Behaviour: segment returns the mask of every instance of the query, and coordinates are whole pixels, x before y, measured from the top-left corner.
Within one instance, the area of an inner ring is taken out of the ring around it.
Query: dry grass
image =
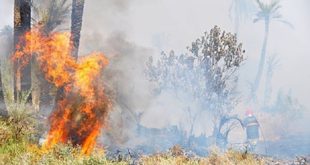
[[[24,122],[20,122],[14,123],[12,119],[8,119],[0,118],[0,165],[60,165],[58,164],[67,165],[121,165],[130,164],[131,160],[115,161],[108,160],[105,156],[104,151],[98,148],[90,155],[81,155],[81,151],[79,147],[75,147],[68,145],[60,144],[49,150],[45,150],[38,146],[34,140],[31,140],[32,134],[25,133],[33,129],[26,127],[21,127],[24,129],[15,129],[20,128],[19,124],[24,125]],[[207,165],[231,165],[235,164],[246,165],[257,165],[264,164],[263,161],[256,158],[252,155],[233,151],[229,151],[224,154],[218,154],[220,153],[215,151],[206,158],[194,157],[189,158],[180,146],[173,146],[168,153],[162,153],[149,156],[142,156],[138,161],[139,164],[144,165]],[[14,119],[20,115],[14,115]]]
[[[96,149],[92,154],[88,156],[84,155],[81,155],[80,149],[69,145],[58,145],[52,149],[48,150],[44,150],[40,147],[36,145],[24,143],[14,143],[12,144],[8,144],[5,146],[0,147],[0,165],[59,165],[103,165],[101,164],[108,165],[124,165],[129,163],[123,162],[112,162],[106,159],[102,150]]]
[[[42,149],[41,147],[37,145],[38,138],[35,136],[38,128],[36,123],[38,123],[31,113],[31,107],[28,107],[25,100],[25,102],[19,102],[10,104],[10,109],[8,117],[0,117],[0,165],[60,165],[58,164],[67,165],[85,165],[118,164],[128,164],[125,162],[112,162],[107,160],[102,150],[96,149],[90,156],[81,155],[81,151],[79,147],[74,147],[70,145],[58,145],[51,149],[47,150]]]
[[[178,155],[180,156],[174,156],[170,155],[170,156],[163,154],[159,154],[152,156],[145,157],[141,158],[140,164],[145,165],[155,165],[153,164],[160,165],[236,165],[234,164],[243,165],[261,165],[265,163],[262,160],[256,159],[253,155],[240,153],[241,152],[229,151],[224,154],[221,154],[213,153],[209,156],[204,158],[188,158],[184,156]]]

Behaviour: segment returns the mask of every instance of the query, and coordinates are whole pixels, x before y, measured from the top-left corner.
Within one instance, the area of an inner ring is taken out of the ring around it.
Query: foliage
[[[239,29],[240,23],[242,23],[251,18],[252,15],[255,9],[255,4],[253,0],[232,0],[232,2],[230,6],[229,12],[229,16],[231,20],[234,24],[235,26],[235,30],[237,34],[239,33]]]
[[[12,46],[6,46],[4,53],[7,55],[2,55],[0,60],[1,62],[1,79],[4,98],[5,107],[6,111],[6,115],[0,118],[0,146],[9,144],[13,142],[20,142],[30,140],[30,135],[34,133],[35,122],[33,113],[32,108],[27,102],[31,91],[25,91],[20,93],[16,99],[14,96],[14,83],[13,65],[9,57],[12,52],[13,48],[13,29],[7,25],[4,29],[2,29],[0,34],[5,40],[4,46],[8,44]]]
[[[23,164],[23,165],[42,164],[56,165],[60,164],[69,165],[95,165],[108,164],[106,165],[113,164],[128,164],[124,162],[117,162],[113,163],[113,162],[107,160],[102,151],[98,149],[92,154],[88,156],[80,154],[80,148],[75,148],[70,145],[59,144],[50,150],[45,150],[38,146],[30,143],[12,143],[5,146],[0,146],[0,164],[12,165]]]
[[[205,33],[205,35],[195,41],[189,49],[193,56],[195,57],[199,67],[203,69],[204,83],[205,90],[203,91],[204,99],[208,105],[212,104],[214,101],[214,96],[218,102],[222,102],[222,105],[226,105],[222,101],[228,100],[233,102],[232,97],[235,91],[235,86],[237,81],[237,77],[234,73],[239,67],[241,63],[244,59],[242,47],[242,43],[237,43],[237,36],[230,33],[222,32],[219,27],[215,26],[210,32],[210,34]]]
[[[175,95],[177,99],[189,104],[194,101],[199,104],[200,110],[194,115],[190,115],[194,120],[198,114],[206,110],[214,114],[215,130],[219,132],[218,127],[221,118],[227,115],[231,112],[238,101],[238,97],[236,87],[238,78],[235,73],[244,60],[242,44],[237,42],[237,38],[236,35],[223,31],[218,27],[216,26],[195,41],[188,48],[188,53],[177,56],[172,50],[169,55],[163,52],[157,63],[150,56],[147,66],[146,74],[151,82],[155,82],[157,94],[159,94],[163,91],[172,91]],[[193,110],[187,107],[183,108],[187,111],[192,111]],[[181,97],[185,95],[185,99]],[[195,123],[195,121],[191,121],[191,123]]]
[[[279,59],[276,55],[273,55],[268,58],[266,62],[267,65],[266,70],[265,90],[264,95],[264,100],[263,104],[264,106],[268,105],[271,98],[272,91],[272,87],[271,84],[274,73],[277,67],[279,67],[280,64]]]
[[[292,136],[303,136],[302,133],[298,133],[302,127],[298,126],[301,124],[299,122],[303,123],[303,122],[307,121],[307,117],[308,117],[306,109],[298,100],[292,93],[291,90],[287,91],[280,89],[277,93],[275,99],[268,105],[262,108],[263,114],[262,112],[261,123],[264,123],[265,127],[264,127],[266,134],[265,136],[271,139],[286,138]],[[272,125],[272,127],[268,127],[268,125]]]
[[[52,148],[47,150],[28,140],[9,140],[14,137],[12,136],[6,138],[0,146],[0,165],[17,165],[21,164],[25,165],[40,164],[47,164],[56,165],[60,164],[69,165],[82,165],[86,164],[93,165],[101,164],[120,165],[130,164],[132,161],[131,159],[117,160],[109,160],[105,155],[103,149],[99,148],[95,148],[93,152],[89,155],[81,155],[81,147],[74,147],[69,144],[58,144]],[[179,146],[175,146],[167,153],[158,154],[147,156],[143,156],[136,161],[140,164],[173,164],[236,164],[262,164],[261,161],[248,154],[231,151],[224,154],[216,154],[214,153],[207,157],[190,157],[186,156],[186,152]],[[5,126],[9,125],[7,120],[0,120],[0,133],[10,130]],[[30,139],[31,134],[25,135],[26,139]],[[1,140],[2,138],[2,134],[0,134]],[[17,123],[10,123],[13,125]]]
[[[36,24],[43,26],[42,28],[46,34],[48,34],[53,31],[57,27],[63,23],[68,17],[70,13],[70,5],[67,0],[52,0],[44,3],[44,0],[43,2],[39,1],[35,4],[39,4],[37,5],[33,5],[34,14],[34,18],[33,19],[35,20]],[[43,9],[46,7],[47,5],[47,9]]]
[[[213,98],[217,98],[222,100],[229,97],[234,91],[234,85],[236,85],[237,78],[234,73],[244,59],[243,55],[242,44],[238,44],[236,36],[230,33],[222,32],[219,27],[215,26],[209,33],[206,32],[202,37],[193,42],[191,47],[189,47],[189,54],[176,56],[173,51],[168,56],[164,52],[156,65],[152,57],[150,57],[147,66],[147,75],[150,81],[154,81],[158,83],[159,92],[166,89],[176,89],[177,92],[180,88],[184,92],[190,92],[194,98],[199,99],[209,105],[214,103]]]
[[[271,2],[267,3],[265,3],[260,0],[256,0],[257,4],[259,8],[259,10],[256,14],[256,18],[254,18],[254,23],[255,23],[262,20],[265,21],[273,20],[274,21],[278,21],[283,23],[287,25],[292,28],[293,28],[293,25],[288,22],[289,21],[284,20],[282,15],[279,12],[280,7],[281,9],[280,1],[278,0],[272,0]]]
[[[56,28],[61,26],[66,21],[69,16],[70,12],[70,5],[67,0],[51,0],[47,1],[45,0],[41,1],[36,1],[36,3],[32,3],[32,6],[34,15],[33,19],[35,23],[35,26],[41,30],[44,35],[48,35],[52,32],[57,30]],[[56,91],[56,87],[44,80],[43,75],[36,60],[31,60],[31,74],[32,102],[34,107],[37,112],[40,108],[40,102],[44,98],[40,95],[44,93],[44,97],[48,100],[54,100],[55,93],[50,91]]]
[[[32,107],[28,104],[27,103],[28,98],[30,94],[30,91],[26,92],[22,92],[19,99],[17,99],[17,102],[13,102],[7,105],[8,112],[8,116],[4,117],[0,119],[0,129],[2,130],[0,136],[0,145],[7,141],[26,141],[31,140],[31,136],[29,135],[34,135],[36,123],[35,120]]]
[[[104,152],[101,148],[97,148],[89,155],[80,155],[81,151],[79,147],[74,147],[69,144],[59,144],[51,149],[47,150],[28,141],[5,141],[4,145],[0,145],[0,164],[11,165],[17,165],[21,164],[25,165],[29,164],[48,164],[55,165],[60,164],[69,165],[81,165],[87,164],[91,165],[102,164],[121,165],[130,164],[131,160],[130,159],[120,160],[110,160],[106,158]],[[147,156],[142,156],[138,161],[139,164],[146,164],[144,165],[153,164],[173,164],[217,164],[254,164],[263,164],[262,161],[249,154],[232,151],[228,151],[227,153],[223,154],[219,154],[216,152],[212,152],[212,154],[207,157],[191,157],[187,156],[185,151],[179,146],[174,146],[176,147],[171,148],[169,152]],[[2,127],[0,123],[0,130]]]
[[[256,0],[257,4],[259,8],[258,12],[256,13],[256,17],[253,21],[255,23],[259,21],[264,21],[264,25],[265,31],[263,45],[261,51],[260,60],[258,66],[258,70],[253,84],[251,84],[251,90],[250,99],[256,101],[257,97],[256,94],[259,87],[265,65],[265,61],[267,54],[267,44],[269,36],[269,30],[270,22],[273,21],[278,21],[287,25],[292,28],[294,27],[288,22],[289,21],[284,20],[282,15],[279,12],[280,7],[281,9],[280,1],[276,0],[273,0],[267,3],[265,3],[260,0]]]
[[[288,120],[299,118],[300,118],[304,109],[304,107],[299,103],[297,98],[296,98],[292,95],[292,91],[290,89],[286,94],[283,90],[279,90],[277,94],[276,100],[269,106],[264,109],[266,112],[274,114],[279,114],[284,117],[287,116]]]
[[[131,160],[121,161],[116,161],[108,160],[104,154],[103,150],[98,148],[90,155],[80,155],[80,148],[74,147],[68,144],[59,144],[50,150],[45,150],[36,145],[29,143],[23,143],[19,142],[17,143],[8,143],[4,146],[0,146],[0,165],[4,164],[7,165],[15,165],[24,164],[22,165],[43,164],[56,165],[60,164],[69,165],[99,165],[103,164],[108,165],[121,165],[130,164]],[[137,163],[147,165],[152,165],[156,164],[161,165],[172,164],[170,165],[185,164],[197,165],[206,164],[241,164],[254,165],[263,164],[263,161],[249,154],[233,151],[229,151],[224,154],[219,154],[216,152],[212,152],[211,156],[205,157],[192,157],[186,156],[185,152],[178,147],[177,147],[172,150],[177,150],[177,152],[171,152],[163,153],[147,156],[143,156],[139,159]]]
[[[251,14],[254,10],[254,6],[255,6],[253,1],[251,0],[232,0],[232,2],[230,8],[230,16],[232,20],[232,16],[233,17],[239,21],[244,21],[249,18]]]

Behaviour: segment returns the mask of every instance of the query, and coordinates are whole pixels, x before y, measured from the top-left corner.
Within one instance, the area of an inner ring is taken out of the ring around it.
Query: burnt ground
[[[266,155],[275,157],[283,159],[287,159],[287,158],[291,159],[300,156],[305,156],[310,155],[310,136],[304,135],[295,135],[297,136],[292,136],[286,137],[276,141],[263,141],[259,143],[258,143],[257,147],[256,152],[261,155]]]

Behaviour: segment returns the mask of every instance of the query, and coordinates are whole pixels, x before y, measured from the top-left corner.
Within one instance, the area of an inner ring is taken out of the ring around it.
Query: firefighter
[[[245,114],[246,116],[246,117],[243,121],[243,126],[246,130],[247,142],[246,140],[247,145],[247,149],[250,151],[252,151],[254,150],[259,138],[259,124],[256,118],[253,114],[252,110],[248,109]]]

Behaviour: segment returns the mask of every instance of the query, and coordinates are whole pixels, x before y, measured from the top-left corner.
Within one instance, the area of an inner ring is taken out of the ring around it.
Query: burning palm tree
[[[15,61],[20,59],[25,65],[34,58],[42,71],[46,80],[54,85],[59,89],[64,89],[62,97],[58,99],[54,110],[50,116],[50,129],[44,147],[48,149],[58,143],[71,143],[82,147],[82,153],[89,154],[95,146],[97,137],[100,135],[101,128],[105,126],[108,112],[111,105],[109,99],[105,94],[104,85],[102,77],[103,69],[108,63],[107,58],[101,53],[93,53],[88,56],[85,56],[77,61],[71,55],[72,46],[70,43],[70,33],[52,33],[49,35],[45,35],[40,28],[34,28],[31,32],[27,32],[20,42],[25,43],[25,47],[16,51],[12,59]]]
[[[78,52],[80,40],[80,34],[82,26],[82,20],[83,16],[84,4],[85,0],[73,0],[72,3],[71,23],[71,39],[72,45],[71,54],[77,61],[78,57]],[[56,98],[56,102],[62,98],[64,94],[64,89],[61,88],[57,90]]]
[[[72,3],[72,7],[71,24],[71,40],[73,44],[72,55],[73,57],[77,59],[78,57],[78,52],[80,40],[80,34],[82,26],[82,20],[83,16],[84,4],[85,0],[73,0]]]
[[[29,0],[15,0],[14,3],[14,49],[17,50],[18,46],[22,46],[24,45],[18,45],[19,39],[26,31],[30,30],[31,22],[31,1]],[[29,65],[24,69],[23,74],[23,78],[22,80],[21,74],[16,69],[15,84],[16,91],[17,96],[17,98],[22,89],[29,89],[30,81],[29,76],[30,78],[30,65]],[[19,67],[20,63],[18,60],[14,65],[15,65],[15,69]],[[23,81],[23,86],[22,84]]]
[[[57,93],[55,109],[51,114],[49,119],[50,123],[50,129],[44,147],[48,149],[58,143],[71,143],[82,147],[82,153],[89,154],[96,144],[96,139],[100,134],[101,128],[105,126],[108,112],[110,108],[110,101],[105,93],[102,75],[103,68],[108,64],[108,61],[102,53],[94,53],[77,60],[76,56],[72,56],[72,49],[76,48],[75,42],[79,40],[81,25],[81,20],[82,12],[76,7],[72,14],[72,18],[77,19],[73,16],[77,13],[79,19],[72,21],[72,26],[75,30],[72,34],[64,32],[53,32],[54,28],[58,26],[61,10],[56,10],[56,7],[50,7],[49,12],[42,21],[39,21],[39,25],[34,27],[31,31],[27,32],[18,43],[24,43],[24,47],[15,52],[13,59],[15,61],[22,61],[24,65],[34,59],[38,66],[43,73],[46,80],[54,85],[62,93]],[[81,5],[74,1],[76,6]],[[59,0],[58,2],[62,2],[67,0]],[[66,3],[60,3],[61,7]],[[58,11],[57,14],[50,11]],[[58,4],[56,2],[51,4]],[[76,41],[76,36],[78,36]]]
[[[51,0],[47,5],[43,3],[38,2],[39,5],[33,5],[34,16],[35,26],[40,26],[40,29],[45,36],[47,36],[51,33],[56,30],[56,28],[64,22],[68,16],[70,12],[70,4],[69,6],[67,0]],[[42,99],[41,97],[41,93],[45,93],[48,97],[47,93],[50,93],[49,89],[53,89],[53,86],[41,77],[43,77],[42,73],[36,61],[37,60],[32,60],[31,63],[31,74],[32,96],[32,102],[37,112],[39,110],[39,106]],[[41,82],[43,81],[44,83]]]

